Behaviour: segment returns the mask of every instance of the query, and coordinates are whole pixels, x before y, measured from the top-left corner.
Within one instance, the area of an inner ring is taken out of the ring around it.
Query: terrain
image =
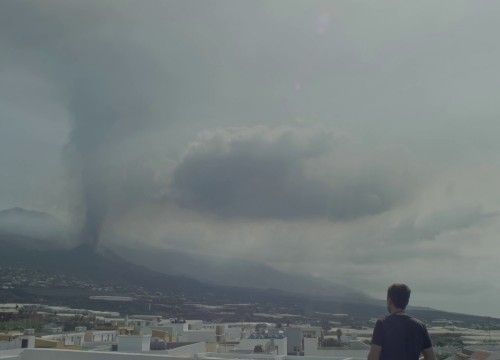
[[[118,311],[124,313],[147,313],[165,316],[180,316],[186,318],[201,318],[205,320],[245,321],[339,321],[338,314],[349,314],[341,319],[352,324],[367,325],[370,319],[382,316],[386,311],[384,301],[371,298],[361,292],[347,287],[304,275],[283,273],[267,265],[251,262],[238,262],[157,250],[145,247],[135,249],[115,244],[113,248],[102,247],[96,249],[84,243],[72,248],[58,246],[62,240],[50,241],[50,236],[42,231],[31,233],[16,232],[13,223],[26,224],[26,228],[34,228],[37,223],[41,229],[50,229],[52,234],[65,234],[65,231],[54,231],[54,218],[45,214],[16,209],[0,212],[0,302],[32,302],[79,307],[89,309]],[[412,307],[410,311],[423,320],[445,319],[475,326],[493,328],[500,327],[500,320],[488,317],[449,313],[432,309]],[[127,296],[131,301],[109,301],[91,298],[96,295]]]

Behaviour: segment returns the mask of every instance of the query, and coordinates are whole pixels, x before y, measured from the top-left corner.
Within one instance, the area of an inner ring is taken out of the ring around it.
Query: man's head
[[[407,285],[403,284],[392,284],[388,289],[387,293],[388,307],[391,302],[394,307],[400,309],[405,309],[408,304],[410,296],[411,290]]]

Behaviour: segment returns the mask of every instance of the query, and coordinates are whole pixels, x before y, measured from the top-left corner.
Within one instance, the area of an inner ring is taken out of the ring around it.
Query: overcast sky
[[[387,284],[406,281],[413,290],[412,304],[447,310],[500,317],[498,270],[500,266],[500,162],[499,121],[500,5],[497,1],[292,1],[249,1],[5,0],[0,2],[0,210],[16,206],[52,213],[76,227],[90,226],[102,244],[119,240],[131,245],[143,242],[170,249],[260,260],[283,270],[309,272],[384,298]]]

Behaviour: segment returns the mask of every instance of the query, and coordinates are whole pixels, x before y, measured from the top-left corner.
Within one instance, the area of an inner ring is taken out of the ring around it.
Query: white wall
[[[21,359],[20,354],[22,350],[18,349],[14,350],[0,350],[0,358],[4,360],[17,360]]]
[[[117,337],[118,343],[118,351],[123,352],[136,352],[149,351],[150,349],[151,335],[120,335]]]
[[[312,356],[331,357],[352,358],[366,358],[368,354],[369,350],[352,350],[340,348],[339,349],[333,348],[318,348],[318,338],[304,338],[304,356]]]
[[[241,340],[242,336],[242,328],[240,327],[232,327],[230,328],[226,328],[224,333],[225,341],[237,341]]]
[[[196,354],[206,352],[206,343],[204,342],[200,342],[198,343],[192,344],[168,350],[167,352],[169,356],[175,356],[190,357],[194,358]]]
[[[118,334],[116,330],[90,330],[85,333],[85,341],[88,342],[103,342],[101,343],[113,342],[117,340],[117,338]]]
[[[341,343],[347,343],[351,341],[355,341],[359,339],[358,338],[356,335],[342,335],[340,338]]]
[[[192,355],[187,355],[184,351],[183,356],[171,354],[171,350],[169,350],[168,355],[163,354],[145,353],[100,352],[81,351],[57,349],[24,349],[17,358],[18,351],[0,351],[0,355],[5,356],[9,356],[2,359],[31,360],[161,360],[180,360],[193,359],[195,353],[199,354],[196,358],[201,359],[208,357],[223,359],[245,359],[268,360],[335,360],[331,357],[307,357],[285,356],[276,356],[256,354],[227,354],[205,353],[194,351]],[[360,356],[350,353],[347,355],[340,356],[334,359],[355,359],[364,360],[367,356]],[[193,346],[192,350],[196,350]]]
[[[204,325],[203,321],[201,320],[186,320],[186,323],[188,327],[187,329],[192,330],[199,330],[203,329]],[[215,324],[212,324],[214,327],[215,328]]]
[[[9,341],[0,341],[0,350],[7,350],[18,349],[22,348],[22,340],[28,340],[28,344],[27,348],[34,348],[35,346],[35,336],[26,335],[22,336],[21,336]]]
[[[277,349],[277,355],[287,355],[287,338],[285,337],[281,339],[274,339],[274,344]]]
[[[42,339],[51,340],[55,341],[60,342],[67,346],[75,345],[78,346],[82,345],[84,341],[85,333],[83,332],[71,332],[69,333],[65,333],[46,335],[41,337]]]
[[[169,357],[164,354],[160,355],[154,355],[149,352],[145,354],[137,353],[107,352],[99,352],[79,351],[55,349],[25,349],[20,355],[20,360],[149,360],[158,360],[162,359],[175,360],[186,360],[186,358],[174,356],[175,357]]]
[[[234,349],[235,351],[236,346],[235,344],[231,344],[221,343],[222,344],[217,344],[217,348],[216,349],[217,353],[228,353],[233,351]]]
[[[35,348],[35,344],[36,340],[35,336],[31,335],[24,335],[26,336],[22,336],[21,339],[28,339],[28,348]]]
[[[264,352],[268,351],[269,347],[270,339],[262,338],[264,339],[254,339],[244,338],[246,339],[241,339],[240,343],[236,346],[238,350],[253,351],[255,347],[256,346],[261,345]]]
[[[287,348],[288,346],[287,352],[293,353],[294,352],[298,352],[302,351],[302,329],[299,327],[287,327],[285,331],[285,334],[287,338]]]
[[[216,334],[215,329],[211,329],[213,330],[192,330],[186,331],[181,335],[178,336],[178,342],[216,342]]]
[[[321,327],[307,326],[309,327],[302,327],[302,332],[303,336],[308,337],[318,337],[321,335],[322,329]]]
[[[314,356],[310,357],[300,356],[276,356],[265,354],[252,354],[230,353],[206,353],[202,354],[198,354],[197,358],[198,360],[209,359],[213,360],[220,359],[229,359],[234,360],[238,359],[251,360],[366,360],[366,356],[360,357],[345,356],[337,357],[328,357]]]
[[[161,323],[156,327],[154,327],[154,329],[166,331],[173,336],[177,337],[178,336],[182,334],[186,331],[188,330],[188,324],[184,323]]]

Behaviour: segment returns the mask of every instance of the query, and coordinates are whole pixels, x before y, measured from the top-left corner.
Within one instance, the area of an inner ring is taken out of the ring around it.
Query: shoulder
[[[406,325],[414,327],[425,327],[424,323],[422,322],[418,319],[411,316],[407,314],[393,314],[380,319],[379,321],[385,324],[389,324],[397,326],[404,326]]]
[[[420,326],[425,327],[425,325],[422,321],[418,319],[408,315],[408,317],[409,321],[410,321],[415,324]]]
[[[387,321],[387,317],[380,317],[382,318],[377,319],[375,323],[375,329],[380,328],[384,325],[383,324]]]
[[[425,324],[420,320],[416,318],[409,316],[408,317],[408,322],[409,326],[417,330],[418,328],[419,330],[420,331],[427,332],[427,329]]]
[[[374,330],[377,332],[382,331],[387,326],[388,322],[390,326],[390,316],[385,316],[380,318],[375,322]]]
[[[386,321],[387,321],[390,316],[389,314],[388,316],[384,316],[379,318],[380,319],[377,319],[376,323],[382,323]]]

